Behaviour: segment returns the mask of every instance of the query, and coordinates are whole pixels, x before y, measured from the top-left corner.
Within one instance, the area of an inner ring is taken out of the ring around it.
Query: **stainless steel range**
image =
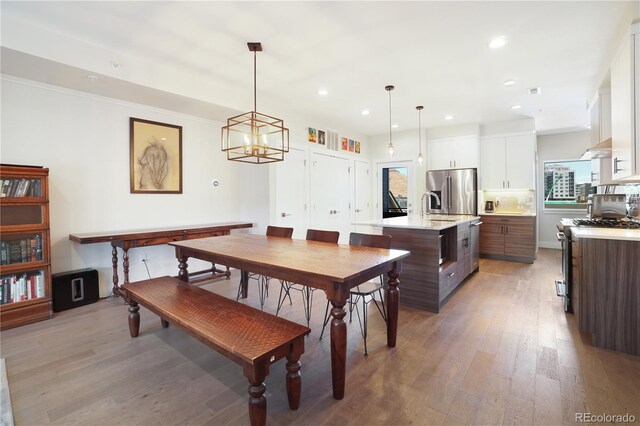
[[[626,218],[609,218],[587,219],[564,219],[556,225],[558,230],[556,235],[561,244],[562,250],[562,274],[561,278],[555,281],[556,291],[557,295],[563,298],[563,303],[565,312],[573,312],[571,303],[572,293],[572,241],[571,228],[576,226],[581,227],[587,227],[617,229],[636,229],[640,230],[640,222]]]

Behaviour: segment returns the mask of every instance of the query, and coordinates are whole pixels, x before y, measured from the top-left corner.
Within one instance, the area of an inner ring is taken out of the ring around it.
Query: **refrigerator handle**
[[[452,207],[452,194],[451,196],[452,188],[452,177],[450,176],[447,177],[448,193],[448,205],[447,207],[450,214]]]

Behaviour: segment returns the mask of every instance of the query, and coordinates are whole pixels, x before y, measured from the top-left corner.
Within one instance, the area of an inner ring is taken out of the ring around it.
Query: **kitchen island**
[[[572,240],[572,305],[580,330],[591,333],[591,343],[595,346],[636,355],[640,355],[640,271],[640,230],[595,228],[572,226],[571,230]]]
[[[423,219],[419,216],[408,216],[362,222],[355,224],[370,226],[391,237],[391,247],[395,249],[410,250],[412,255],[403,262],[402,279],[402,288],[400,292],[400,304],[416,308],[438,313],[464,281],[466,277],[479,269],[479,217],[470,215],[425,215]]]

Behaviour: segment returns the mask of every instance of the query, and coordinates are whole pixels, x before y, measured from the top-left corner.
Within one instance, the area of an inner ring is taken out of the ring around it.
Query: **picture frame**
[[[149,194],[181,194],[183,189],[182,174],[182,126],[130,117],[130,193]]]
[[[341,140],[341,146],[342,150],[348,151],[348,144],[349,139],[345,137],[342,137]]]
[[[349,139],[348,151],[353,152],[354,152],[355,146],[355,141],[353,139]]]
[[[326,144],[326,140],[325,131],[321,130],[318,130],[318,144],[320,145],[324,145]]]
[[[360,141],[356,141],[355,144],[355,152],[356,154],[360,154],[361,150],[361,145]]]
[[[308,131],[308,141],[311,143],[316,143],[316,129],[314,128],[310,128],[309,126]]]

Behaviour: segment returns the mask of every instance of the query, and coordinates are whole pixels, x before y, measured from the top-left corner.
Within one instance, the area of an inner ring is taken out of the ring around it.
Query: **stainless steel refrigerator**
[[[477,171],[474,167],[469,169],[435,170],[426,172],[426,192],[433,194],[428,197],[429,201],[429,209],[431,213],[452,214],[477,215]]]

